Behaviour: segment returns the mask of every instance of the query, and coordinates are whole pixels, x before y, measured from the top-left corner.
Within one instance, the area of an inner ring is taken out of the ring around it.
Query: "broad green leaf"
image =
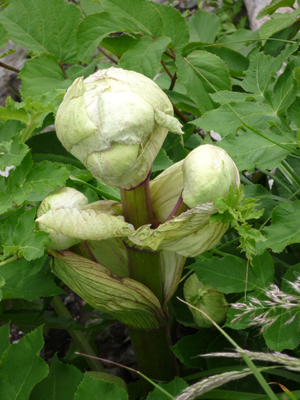
[[[0,134],[3,142],[4,141],[8,141],[11,139],[25,127],[24,123],[14,120],[10,120],[4,123],[0,123]]]
[[[13,245],[14,243],[13,239],[16,226],[20,217],[24,212],[24,207],[20,207],[5,221],[1,227],[1,237],[5,244],[9,245]]]
[[[141,73],[151,79],[153,79],[160,65],[162,54],[165,50],[170,41],[170,39],[164,36],[162,36],[154,40],[150,37],[145,36],[140,38],[133,44],[129,50],[124,53],[119,62],[119,67],[124,69],[131,70]]]
[[[0,55],[0,59],[5,57],[16,52],[17,51],[13,49],[9,49],[9,50],[5,52]]]
[[[300,97],[296,97],[295,101],[293,102],[289,108],[288,107],[287,113],[289,117],[295,125],[299,128],[300,128],[300,115],[299,111],[300,107]]]
[[[93,14],[87,16],[80,24],[77,30],[77,38],[76,42],[78,57],[83,63],[90,62],[93,54],[95,50],[102,40],[110,34],[116,32],[121,32],[127,29],[126,26],[123,29],[116,19],[114,14],[110,14],[105,12]]]
[[[189,39],[189,32],[188,25],[185,20],[181,14],[176,8],[164,4],[156,3],[152,3],[158,10],[162,18],[163,22],[163,30],[160,35],[171,38],[173,43],[173,48],[175,52],[181,49],[188,43]]]
[[[55,258],[54,269],[55,274],[66,284],[93,307],[103,312],[110,314],[120,321],[133,328],[138,329],[158,329],[165,325],[165,317],[163,311],[159,302],[155,295],[144,285],[132,279],[112,274],[108,269],[97,263],[75,254],[69,251],[57,252],[50,251]]]
[[[269,55],[265,55],[264,52],[256,55],[250,62],[249,68],[246,73],[246,77],[240,84],[244,90],[257,94],[264,96],[265,90],[267,89],[269,82],[272,82],[272,77],[281,67],[281,63],[282,61],[277,58],[273,58]]]
[[[8,166],[15,166],[15,167],[20,165],[23,159],[29,150],[28,146],[21,142],[19,135],[14,135],[10,140],[6,142],[4,136],[3,141],[0,145],[0,152],[5,153],[0,155],[0,170],[4,170]]]
[[[256,166],[265,169],[272,169],[277,167],[280,163],[290,152],[290,151],[275,144],[277,143],[283,145],[286,147],[291,146],[291,152],[296,145],[290,142],[291,139],[280,136],[268,130],[260,132],[265,136],[262,137],[250,131],[248,131],[242,135],[237,136],[233,134],[228,135],[218,143],[218,146],[227,151],[233,159],[240,171],[247,170],[252,173]]]
[[[270,5],[267,6],[262,9],[258,14],[257,19],[259,19],[267,15],[274,13],[278,8],[283,7],[291,7],[294,5],[295,1],[293,0],[273,0]]]
[[[188,154],[188,150],[183,147],[182,138],[175,134],[169,133],[166,138],[165,140],[162,148],[166,151],[167,155],[173,162],[177,162],[185,158]]]
[[[98,0],[104,10],[108,12],[115,17],[119,24],[123,29],[132,29],[136,33],[142,33],[148,36],[157,36],[161,34],[163,27],[163,22],[160,14],[154,5],[145,0],[135,0],[134,3],[130,0],[122,0],[121,2],[118,0]]]
[[[273,211],[272,215],[271,226],[265,227],[263,232],[267,240],[265,242],[257,244],[258,252],[263,252],[265,249],[270,248],[275,252],[279,252],[283,251],[286,246],[295,243],[300,243],[300,201],[296,201],[292,203],[283,203],[278,205]]]
[[[299,13],[299,12],[298,8],[296,10],[290,13],[277,13],[273,15],[271,20],[266,21],[259,29],[259,34],[262,40],[263,45],[269,37],[282,30],[291,26],[297,21]]]
[[[118,188],[114,188],[104,184],[105,183],[98,183],[97,188],[101,193],[100,193],[103,198],[105,199],[119,201],[120,203],[120,198],[121,198],[120,194],[120,190]]]
[[[192,335],[188,335],[184,337],[175,344],[172,348],[172,350],[178,359],[185,365],[189,367],[199,368],[206,369],[206,362],[205,358],[197,356],[205,353],[211,341],[218,336],[220,336],[218,332],[207,329],[201,329],[196,334]]]
[[[246,124],[256,129],[265,130],[270,127],[270,122],[276,122],[280,127],[281,123],[280,120],[268,105],[249,102],[244,103],[231,103],[230,107],[229,105],[225,104],[217,109],[207,112],[199,119],[189,122],[196,125],[205,130],[213,130],[223,136],[236,133],[237,130]]]
[[[214,93],[210,94],[210,96],[214,102],[218,103],[221,105],[225,104],[228,102],[248,102],[252,101],[256,99],[260,99],[262,98],[258,95],[254,95],[249,93],[240,92],[228,91],[221,91]]]
[[[13,261],[6,265],[0,267],[0,275],[5,279],[6,283],[2,290],[4,299],[13,298],[22,298],[29,301],[41,296],[46,297],[64,293],[62,289],[55,285],[52,278],[45,272],[41,270],[41,262],[44,258],[34,261],[28,261],[24,259]]]
[[[240,29],[230,34],[221,36],[217,41],[218,44],[221,44],[226,47],[234,50],[239,52],[246,57],[247,57],[250,52],[256,47],[259,40],[259,36],[258,31],[252,31],[248,29]]]
[[[0,22],[0,49],[6,46],[8,42],[8,34],[4,26]]]
[[[10,346],[2,357],[0,367],[0,378],[1,382],[0,389],[0,396],[1,400],[23,400],[28,399],[31,391],[33,387],[47,376],[48,372],[48,367],[46,362],[38,356],[42,349],[44,343],[42,333],[42,326],[28,334],[17,343]]]
[[[183,378],[175,377],[171,382],[167,383],[158,383],[159,387],[163,388],[166,392],[173,396],[175,396],[179,395],[182,391],[188,387],[187,383]],[[171,397],[165,394],[160,390],[156,387],[147,397],[147,400],[169,400]]]
[[[23,99],[24,99],[30,96],[35,100],[37,100],[46,93],[54,89],[66,89],[72,84],[71,80],[67,80],[62,71],[54,55],[45,53],[43,53],[25,62],[24,66],[19,75],[22,81],[21,93]]]
[[[1,191],[0,194],[0,213],[3,214],[13,206],[13,199],[11,195],[8,191],[8,188],[6,192]],[[0,177],[0,183],[3,179],[4,182],[4,177]]]
[[[30,396],[30,400],[73,400],[75,392],[77,391],[77,388],[83,378],[82,372],[75,367],[71,365],[65,364],[58,360],[57,354],[55,354],[52,360],[49,371],[49,375],[42,381],[37,384],[34,388]]]
[[[83,17],[78,7],[63,0],[53,0],[49,1],[39,0],[12,0],[8,7],[1,13],[0,20],[7,30],[10,37],[17,45],[25,47],[31,52],[42,53],[46,52],[54,55],[56,59],[63,63],[77,63],[75,47],[75,35],[77,26]]]
[[[255,198],[258,202],[258,203],[255,208],[259,210],[264,209],[264,213],[263,215],[264,219],[266,219],[270,216],[273,209],[278,203],[277,202],[275,196],[272,195],[271,192],[264,187],[258,184],[253,184],[255,185],[245,185],[244,188],[244,194],[246,199],[249,198]]]
[[[1,359],[6,350],[9,348],[10,344],[9,340],[10,328],[9,324],[7,324],[5,325],[0,327],[0,361],[1,363]]]
[[[196,104],[186,95],[182,93],[172,90],[164,89],[164,91],[168,96],[171,101],[182,111],[185,111],[191,114],[195,114],[195,115],[200,117],[202,115],[201,114],[196,106]]]
[[[293,103],[296,98],[299,89],[299,85],[297,81],[294,76],[294,69],[298,63],[295,64],[292,60],[286,67],[283,73],[279,77],[274,87],[273,91],[272,100],[273,108],[277,114],[285,113],[288,107]]]
[[[176,62],[178,70],[178,78],[180,82],[186,85],[189,94],[196,104],[202,113],[213,109],[214,107],[212,100],[210,98],[209,94],[219,90],[231,90],[231,84],[228,70],[223,62],[219,57],[204,51],[194,51],[185,58],[178,56]]]
[[[99,379],[92,378],[88,373],[85,373],[84,377],[74,397],[74,400],[104,400],[102,399],[109,400],[128,400],[128,396],[125,390],[119,387],[114,384],[109,382],[105,382]]]
[[[157,156],[154,161],[152,168],[152,172],[161,171],[162,171],[173,165],[173,163],[167,155],[164,149],[161,148]]]
[[[202,260],[198,261],[190,266],[204,285],[209,285],[224,293],[234,293],[243,292],[247,289],[249,291],[258,290],[262,290],[271,283],[273,282],[274,274],[274,267],[272,259],[268,252],[266,252],[260,256],[253,257],[253,265],[248,267],[248,279],[247,276],[247,261],[243,259],[231,255],[227,255],[222,258],[213,257],[212,259]]]
[[[263,333],[267,346],[272,350],[280,352],[285,349],[294,349],[298,346],[300,337],[299,332],[299,310],[294,309],[292,310],[286,310],[285,308],[277,307],[276,311],[271,310],[268,316],[270,318],[277,317],[276,321],[267,329]],[[296,316],[293,321],[289,322],[294,315]]]
[[[136,39],[131,36],[124,34],[123,35],[114,37],[107,37],[102,40],[100,44],[100,46],[101,46],[110,51],[117,56],[120,57],[134,44],[137,39]]]
[[[80,6],[85,14],[87,15],[96,13],[104,11],[100,4],[97,1],[93,0],[80,0]]]
[[[197,42],[208,43],[210,44],[215,42],[216,35],[217,35],[220,29],[220,22],[218,17],[214,14],[200,9],[188,20],[188,24],[190,32],[190,42]]]

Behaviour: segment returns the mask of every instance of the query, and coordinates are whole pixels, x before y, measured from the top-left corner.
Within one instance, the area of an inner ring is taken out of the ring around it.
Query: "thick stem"
[[[68,332],[82,353],[96,357],[97,356],[89,343],[81,331],[72,330],[68,330]],[[64,316],[69,318],[73,318],[69,312],[62,301],[58,295],[57,295],[52,298],[51,304],[59,316]],[[105,370],[100,361],[94,358],[86,357],[86,361],[88,364],[92,371],[96,371],[105,372]]]
[[[177,375],[177,369],[176,360],[170,349],[168,330],[167,317],[166,318],[166,325],[160,329],[151,331],[146,331],[129,328],[130,335],[134,348],[140,371],[149,378],[157,380],[169,381]],[[131,278],[142,283],[146,286],[151,289],[161,303],[163,302],[163,284],[162,280],[159,253],[145,250],[140,248],[130,246],[126,243],[129,265],[129,274]],[[158,225],[154,214],[152,205],[149,181],[150,173],[145,181],[135,188],[131,190],[125,190],[121,189],[121,193],[123,212],[126,221],[134,225],[136,229],[143,225],[149,224],[154,228]],[[148,391],[153,388],[146,387]]]

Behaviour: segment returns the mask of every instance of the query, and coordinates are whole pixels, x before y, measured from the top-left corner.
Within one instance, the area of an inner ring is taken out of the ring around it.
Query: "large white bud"
[[[169,130],[176,133],[182,133],[180,124],[177,119],[173,117],[173,108],[171,102],[162,90],[150,79],[139,73],[111,67],[105,70],[100,70],[84,80],[80,78],[76,79],[67,92],[58,110],[55,123],[57,135],[65,148],[77,158],[90,170],[94,177],[111,186],[129,189],[138,185],[146,178]]]

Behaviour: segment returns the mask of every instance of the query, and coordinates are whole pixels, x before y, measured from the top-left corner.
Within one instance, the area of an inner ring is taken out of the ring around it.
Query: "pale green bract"
[[[100,70],[86,79],[77,78],[68,90],[58,110],[55,123],[57,136],[65,148],[83,163],[95,178],[110,186],[128,189],[135,187],[145,180],[152,167],[153,162],[161,147],[169,130],[175,133],[182,134],[181,125],[173,115],[173,109],[172,104],[164,92],[150,79],[139,73],[112,67],[106,70]]]

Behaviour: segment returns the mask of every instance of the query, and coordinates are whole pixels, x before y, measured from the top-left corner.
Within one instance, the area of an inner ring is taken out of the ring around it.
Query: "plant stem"
[[[170,348],[167,319],[166,317],[166,325],[160,329],[149,331],[129,328],[130,335],[135,352],[140,372],[152,379],[168,381],[174,378],[177,374],[177,369],[176,360]],[[126,243],[129,265],[129,276],[133,279],[142,283],[150,289],[156,296],[162,305],[163,302],[163,288],[159,256],[159,252],[154,252],[142,249],[135,246],[132,247]],[[136,229],[143,225],[157,226],[157,222],[153,211],[149,181],[150,173],[148,177],[139,185],[131,190],[127,190],[121,189],[121,194],[123,213],[126,221],[134,225]],[[146,389],[150,390],[149,384],[145,382]]]
[[[12,71],[18,73],[20,72],[20,70],[14,67],[8,65],[2,62],[0,62],[0,67],[3,67],[4,68]]]
[[[68,332],[74,341],[81,352],[96,357],[96,355],[94,351],[89,343],[86,338],[81,331],[73,330],[68,330]],[[58,295],[57,295],[52,298],[51,304],[59,316],[63,316],[69,318],[73,318]],[[86,361],[91,369],[91,370],[96,371],[105,372],[104,368],[99,360],[95,358],[86,357]]]

